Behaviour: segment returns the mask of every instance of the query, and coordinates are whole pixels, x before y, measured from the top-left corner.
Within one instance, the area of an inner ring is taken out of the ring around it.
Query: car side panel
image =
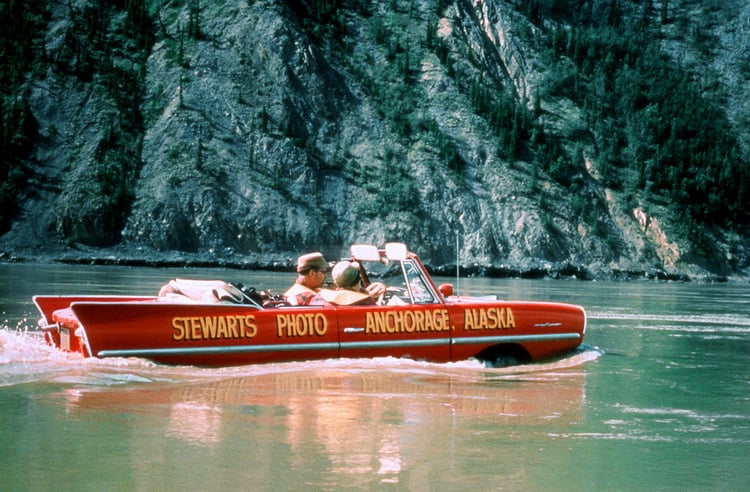
[[[437,304],[429,305],[383,306],[363,306],[341,307],[336,309],[340,333],[340,353],[342,357],[407,357],[417,360],[429,360],[435,362],[450,361],[450,342],[452,326],[449,312],[445,305]]]
[[[260,310],[241,305],[214,305],[159,303],[83,303],[72,303],[72,308],[84,328],[91,355],[98,357],[144,357],[161,363],[212,366],[334,358],[338,356],[338,338],[335,311],[331,309],[290,308],[267,310]]]
[[[576,347],[582,342],[586,324],[586,315],[581,307],[562,303],[499,301],[497,302],[459,303],[448,304],[453,325],[452,356],[453,360],[464,360],[475,356],[485,349],[502,344],[514,344],[523,347],[533,360],[537,360],[563,353]]]

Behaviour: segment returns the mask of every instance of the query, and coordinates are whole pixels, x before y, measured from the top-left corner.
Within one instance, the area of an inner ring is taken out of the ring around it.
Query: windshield
[[[365,269],[369,282],[381,282],[386,285],[390,304],[425,304],[438,302],[436,298],[417,263],[409,259],[401,261],[389,261],[384,259],[379,262],[364,261],[360,263]]]

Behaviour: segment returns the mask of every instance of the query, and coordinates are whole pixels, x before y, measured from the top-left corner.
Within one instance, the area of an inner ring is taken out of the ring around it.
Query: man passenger
[[[377,299],[386,292],[386,286],[381,282],[374,282],[363,289],[361,285],[360,266],[358,262],[342,261],[336,264],[332,271],[332,275],[336,288],[335,290],[327,289],[322,289],[310,302],[310,304],[323,305],[331,304],[348,306],[355,305],[373,305],[377,303]]]
[[[298,258],[296,270],[298,274],[297,278],[294,284],[285,292],[284,296],[287,302],[292,305],[307,305],[310,301],[321,289],[327,277],[328,268],[328,264],[320,251],[303,255]]]

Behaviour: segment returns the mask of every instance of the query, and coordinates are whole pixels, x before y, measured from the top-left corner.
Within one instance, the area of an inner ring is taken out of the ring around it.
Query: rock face
[[[162,2],[150,14],[152,30],[146,38],[129,33],[133,13],[109,11],[106,48],[91,48],[96,63],[88,80],[64,66],[78,16],[88,2],[79,0],[70,7],[51,3],[45,50],[62,59],[29,84],[28,101],[39,128],[29,165],[33,170],[18,218],[0,240],[0,251],[13,254],[161,256],[171,252],[226,261],[287,264],[303,252],[318,250],[335,259],[350,243],[404,241],[439,271],[456,261],[455,243],[459,239],[461,264],[477,273],[605,277],[627,275],[706,276],[749,275],[748,232],[713,228],[705,232],[714,241],[711,250],[698,252],[691,238],[675,234],[667,208],[610,189],[600,180],[595,149],[581,109],[565,99],[539,99],[537,88],[546,71],[533,43],[535,26],[503,0],[368,2],[366,7],[336,11],[337,17],[316,23],[303,1],[198,2]],[[472,80],[480,80],[493,90],[506,92],[542,118],[549,136],[562,141],[575,166],[575,193],[522,158],[503,156],[487,117],[477,113],[469,89]],[[722,42],[729,43],[717,58],[718,73],[747,51],[733,48],[742,34],[722,24]],[[732,71],[726,82],[735,95],[748,99],[748,82]],[[748,118],[749,110],[733,106],[731,113],[739,123]]]

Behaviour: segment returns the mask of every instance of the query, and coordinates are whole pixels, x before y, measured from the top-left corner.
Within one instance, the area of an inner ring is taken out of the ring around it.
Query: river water
[[[124,267],[0,264],[0,490],[371,490],[746,490],[750,480],[750,287],[746,284],[630,283],[489,279],[460,279],[461,294],[497,294],[501,297],[566,301],[584,305],[590,317],[584,348],[559,361],[501,369],[486,369],[474,361],[440,364],[391,359],[336,360],[209,369],[161,366],[140,360],[122,359],[93,360],[60,353],[44,345],[36,329],[37,314],[31,301],[32,294],[94,293],[153,294],[170,278],[214,278],[281,291],[293,280],[291,275],[230,270],[157,269]]]

